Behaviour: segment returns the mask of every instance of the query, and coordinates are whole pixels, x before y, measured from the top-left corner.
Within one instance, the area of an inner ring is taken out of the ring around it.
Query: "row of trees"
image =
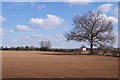
[[[0,48],[2,50],[20,50],[18,51],[23,50],[40,50],[40,48],[32,46],[24,46],[26,47],[22,46],[14,47],[8,47],[10,48],[2,46]]]
[[[49,41],[41,41],[40,43],[40,47],[29,46],[25,46],[11,47],[9,48],[7,47],[2,46],[1,45],[0,50],[37,50],[46,51],[50,51],[51,47],[51,42]]]
[[[71,53],[71,51],[74,55],[74,53],[77,54],[81,54],[80,51],[81,53],[81,49],[78,48],[74,49],[70,49],[56,48],[49,48],[43,47],[45,48],[31,46],[27,46],[23,47],[24,46],[18,47],[13,47],[7,48],[9,47],[2,47],[4,46],[0,47],[0,50],[9,50],[22,51],[47,51],[60,52],[64,52]],[[112,54],[111,53],[116,55],[116,54],[120,53],[120,48],[111,48],[113,49],[109,48],[105,49],[94,48],[93,51],[93,53],[97,54],[102,51],[103,54],[106,53]],[[87,52],[88,51],[91,49],[87,48]]]
[[[10,50],[23,51],[47,51],[60,52],[68,52],[79,51],[79,49],[70,49],[56,48],[50,48],[43,46],[45,47],[40,47],[28,46],[22,47],[24,46],[16,47],[9,47],[11,48],[1,46],[0,49],[1,50]]]

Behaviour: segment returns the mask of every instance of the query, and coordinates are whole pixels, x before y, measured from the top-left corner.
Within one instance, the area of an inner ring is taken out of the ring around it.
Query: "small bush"
[[[120,57],[120,53],[113,53],[113,55],[111,56],[116,57]]]

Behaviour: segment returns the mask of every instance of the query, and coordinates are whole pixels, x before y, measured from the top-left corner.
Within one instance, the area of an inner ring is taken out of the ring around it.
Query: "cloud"
[[[113,21],[113,24],[117,24],[118,23],[118,19],[116,17],[110,16],[107,18],[112,21]]]
[[[14,39],[11,40],[12,43],[15,43],[19,40]]]
[[[58,39],[62,40],[60,39],[64,39],[64,35],[62,34],[58,34],[53,37],[57,40]]]
[[[40,34],[32,34],[31,37],[38,38],[40,38],[44,35]]]
[[[25,25],[17,25],[15,29],[13,30],[16,31],[22,31],[20,32],[28,31],[32,30],[32,29]],[[12,32],[13,32],[13,31],[12,30]]]
[[[0,16],[0,23],[3,22],[7,21],[5,20],[7,19],[3,16]]]
[[[102,14],[103,17],[107,20],[109,20],[113,22],[113,24],[117,24],[118,22],[118,18],[111,16],[107,16],[106,14]]]
[[[0,37],[2,34],[3,30],[4,29],[0,28]]]
[[[0,36],[3,36],[10,33],[11,31],[12,30],[2,28],[1,26],[0,28]]]
[[[30,22],[31,25],[41,27],[47,29],[49,29],[57,27],[61,25],[62,25],[62,24],[64,20],[65,19],[61,19],[60,17],[53,15],[49,14],[46,16],[48,17],[44,19],[40,18],[31,18],[29,22]]]
[[[14,31],[14,29],[11,29],[10,32],[13,33]]]
[[[66,40],[65,39],[65,38],[63,34],[56,34],[53,38],[53,40],[58,42]]]
[[[25,37],[20,40],[26,43],[31,42],[33,40],[29,37]]]
[[[3,36],[5,33],[5,29],[1,28],[0,29],[0,36]]]
[[[114,15],[118,17],[118,12],[119,10],[120,12],[120,8],[118,11],[118,7],[119,6],[115,7],[115,10],[114,8],[113,13],[116,14]]]
[[[109,12],[111,10],[111,8],[115,14],[119,13],[117,11],[117,7],[114,7],[114,5],[109,3],[105,4],[103,4],[98,7],[97,10],[98,12],[98,10],[102,12],[103,14],[100,16],[103,16],[105,19],[113,21],[113,24],[117,24],[118,22],[118,18],[113,16],[107,16],[105,13]],[[114,9],[115,10],[113,10],[113,9]]]
[[[103,12],[103,13],[107,13],[109,10],[110,12],[110,10],[113,6],[113,4],[108,3],[106,4],[100,5],[97,10],[99,10]]]

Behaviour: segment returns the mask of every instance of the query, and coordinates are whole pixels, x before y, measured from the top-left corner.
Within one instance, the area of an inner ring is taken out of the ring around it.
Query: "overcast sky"
[[[58,2],[3,2],[2,5],[2,14],[0,17],[0,22],[2,22],[2,28],[0,28],[0,35],[3,39],[2,44],[4,46],[10,47],[11,46],[39,46],[41,40],[48,40],[52,43],[52,47],[55,48],[77,48],[84,44],[87,46],[89,46],[85,43],[80,43],[73,41],[66,41],[65,37],[62,35],[64,34],[67,32],[68,32],[75,26],[71,25],[73,24],[72,20],[75,15],[82,15],[89,11],[90,10],[101,10],[106,17],[113,20],[114,32],[116,35],[117,37],[118,33],[118,25],[117,27],[118,21],[117,16],[118,11],[117,2],[92,2],[80,3]],[[117,40],[116,43],[114,45],[116,48],[118,45]]]

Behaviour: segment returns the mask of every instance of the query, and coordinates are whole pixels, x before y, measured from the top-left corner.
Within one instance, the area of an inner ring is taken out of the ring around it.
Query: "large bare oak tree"
[[[104,48],[102,47],[112,46],[112,45],[115,41],[115,37],[113,33],[113,21],[109,19],[108,19],[99,11],[90,11],[88,12],[84,15],[80,16],[76,16],[73,18],[73,22],[74,24],[72,25],[76,26],[72,29],[73,30],[65,34],[65,36],[69,42],[69,40],[74,40],[80,42],[84,41],[85,43],[85,41],[89,43],[90,45],[90,52],[92,55],[93,51],[93,46],[100,47]]]

